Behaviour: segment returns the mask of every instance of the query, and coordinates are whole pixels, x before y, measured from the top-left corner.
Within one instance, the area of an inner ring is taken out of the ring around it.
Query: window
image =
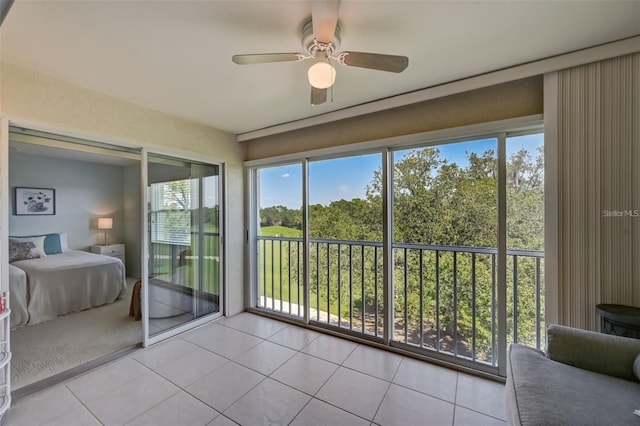
[[[543,135],[537,129],[522,131],[501,130],[457,139],[453,137],[402,146],[383,147],[365,152],[344,153],[326,158],[300,158],[294,166],[251,166],[253,196],[260,199],[259,209],[253,209],[254,220],[263,226],[253,233],[256,262],[251,263],[254,294],[258,296],[254,306],[301,318],[312,325],[330,328],[428,356],[443,358],[484,371],[505,374],[506,347],[514,341],[540,348],[544,339],[544,228]],[[296,230],[267,235],[265,226],[281,226],[286,219]],[[295,192],[282,178],[296,176]],[[294,195],[296,202],[288,205],[284,200]],[[273,186],[271,176],[279,177],[280,183]],[[292,301],[299,310],[289,310]]]
[[[150,195],[151,204],[150,208],[151,220],[151,241],[154,243],[161,243],[187,246],[191,245],[191,181],[187,179],[177,181],[154,183],[150,185]]]

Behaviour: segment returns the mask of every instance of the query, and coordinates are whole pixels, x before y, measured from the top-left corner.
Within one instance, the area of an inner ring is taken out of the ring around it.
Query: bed
[[[53,319],[59,316],[115,302],[121,293],[126,290],[125,269],[121,259],[77,250],[62,249],[55,253],[18,260],[13,260],[10,265],[10,281],[12,317],[12,327],[35,324]],[[13,308],[17,308],[14,318]],[[26,303],[26,315],[23,308]],[[16,268],[24,272],[24,276]]]
[[[27,324],[29,318],[27,306],[27,277],[25,271],[13,265],[9,264],[10,301],[11,314],[10,315],[10,323],[12,328],[16,328]]]

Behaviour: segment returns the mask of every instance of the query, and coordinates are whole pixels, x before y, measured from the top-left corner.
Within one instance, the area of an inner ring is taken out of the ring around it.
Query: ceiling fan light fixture
[[[308,78],[310,85],[318,89],[326,89],[332,86],[335,82],[336,74],[335,69],[326,58],[318,58],[314,64],[308,69]]]

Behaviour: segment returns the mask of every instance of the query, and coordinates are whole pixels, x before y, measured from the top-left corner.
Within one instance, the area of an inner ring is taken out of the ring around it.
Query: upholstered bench
[[[506,391],[507,415],[511,425],[640,425],[640,418],[633,411],[640,409],[640,382],[636,374],[640,374],[640,340],[604,334],[550,324],[547,328],[547,353],[515,343],[509,349]]]

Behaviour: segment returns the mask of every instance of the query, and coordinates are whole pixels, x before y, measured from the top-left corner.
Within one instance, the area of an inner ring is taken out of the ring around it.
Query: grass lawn
[[[259,241],[260,254],[259,271],[259,295],[300,305],[304,305],[304,291],[302,287],[303,261],[303,246],[301,242],[291,241]],[[260,235],[265,237],[280,236],[278,237],[302,238],[302,231],[282,226],[270,226],[260,228]],[[310,308],[318,308],[318,300],[315,287],[312,286],[310,293]],[[320,291],[320,310],[327,311],[327,300],[326,291]],[[330,309],[332,314],[337,315],[339,309],[336,303],[332,303]],[[349,312],[348,302],[342,300],[343,312]],[[291,277],[288,275],[291,270]],[[300,252],[298,257],[298,249]]]
[[[297,229],[280,226],[270,226],[266,227],[260,227],[260,236],[274,236],[294,238],[302,238],[302,231]]]

